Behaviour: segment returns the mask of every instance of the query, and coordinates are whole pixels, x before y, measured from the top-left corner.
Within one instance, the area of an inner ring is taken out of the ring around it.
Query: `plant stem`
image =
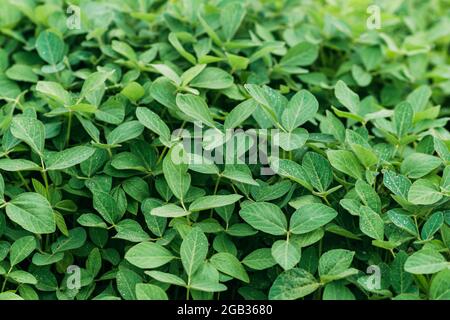
[[[67,146],[69,143],[71,130],[72,122],[72,113],[70,110],[68,117],[68,122],[66,134],[65,145]]]
[[[46,175],[46,170],[42,157],[41,158],[41,166],[42,168],[41,173],[45,184],[46,192],[46,196],[48,197],[49,186],[48,182],[47,173]]]
[[[185,288],[187,289],[186,294],[186,300],[189,300],[190,290],[190,277],[189,275],[188,282],[188,286]]]
[[[4,283],[3,281],[1,292],[4,292],[8,278],[9,275],[12,270],[12,266],[11,266],[8,271],[6,275],[5,276]]]

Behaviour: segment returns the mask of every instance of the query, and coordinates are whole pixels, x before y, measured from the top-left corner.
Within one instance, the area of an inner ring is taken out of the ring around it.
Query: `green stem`
[[[41,164],[42,168],[41,173],[45,184],[46,192],[46,196],[48,197],[49,186],[48,181],[46,170],[42,157],[41,158]]]
[[[17,172],[17,173],[20,179],[23,183],[25,187],[27,190],[27,191],[31,192],[32,191],[28,184],[28,183],[24,178],[20,171]],[[6,158],[10,159],[10,158],[6,153]]]
[[[68,120],[68,124],[66,134],[65,145],[67,146],[69,143],[71,130],[72,122],[72,112],[69,112]]]
[[[2,286],[1,292],[4,292],[8,278],[9,275],[12,270],[12,266],[11,266],[8,271],[6,275],[5,274],[5,278]]]
[[[158,165],[161,161],[166,152],[168,148],[169,147],[165,146],[160,155],[157,161],[156,165]]]
[[[326,203],[327,205],[331,207],[331,205],[329,201],[328,200],[326,195],[322,195],[324,196],[322,197]]]
[[[188,285],[186,293],[186,300],[189,300],[190,291],[190,287]]]

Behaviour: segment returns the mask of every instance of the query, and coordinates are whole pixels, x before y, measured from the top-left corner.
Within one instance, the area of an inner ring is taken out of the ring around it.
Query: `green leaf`
[[[246,256],[242,261],[242,263],[248,267],[253,269],[256,270],[262,270],[267,269],[273,266],[277,263],[274,259],[271,252],[271,249],[267,248],[260,248],[262,249],[257,249]]]
[[[4,179],[1,173],[0,174],[0,199],[3,203],[4,197],[5,186]]]
[[[190,63],[195,65],[197,62],[195,57],[187,51],[184,48],[178,38],[176,33],[172,32],[170,32],[168,38],[168,40],[172,46],[177,50],[180,55],[190,62]]]
[[[419,153],[412,153],[404,159],[402,163],[400,168],[402,173],[410,178],[416,179],[421,178],[440,166],[442,162],[439,158],[427,154]]]
[[[441,159],[447,162],[447,163],[450,162],[450,151],[448,146],[440,139],[436,137],[433,137],[434,143],[434,148]]]
[[[97,215],[90,213],[85,213],[87,214],[82,214],[77,220],[78,223],[83,226],[90,227],[105,228],[106,230],[107,226],[106,223]]]
[[[286,180],[282,180],[282,181],[275,183],[271,185],[263,185],[259,187],[251,187],[251,193],[253,197],[256,201],[269,201],[273,200],[278,199],[287,193],[292,189],[292,185],[290,181]]]
[[[295,211],[291,217],[290,224],[290,231],[294,234],[304,234],[315,230],[328,223],[334,219],[337,215],[337,213],[334,209],[322,204],[318,203],[312,203],[310,204],[306,204],[302,206]]]
[[[77,249],[83,246],[86,241],[87,237],[86,231],[81,227],[77,227],[72,229],[68,232],[68,236],[62,236],[57,239],[57,241],[52,244],[51,248],[53,253],[56,254],[56,253],[70,250]]]
[[[327,159],[317,153],[313,152],[307,152],[303,157],[302,161],[302,165],[308,177],[309,182],[314,188],[320,192],[326,191],[331,184],[333,180],[333,178],[331,166]]]
[[[84,82],[80,94],[80,98],[85,98],[89,102],[95,106],[99,105],[104,94],[106,89],[105,82],[111,74],[104,72],[94,72],[89,75]]]
[[[295,245],[296,244],[285,240],[278,240],[272,244],[271,253],[274,259],[284,270],[288,270],[293,268],[299,263],[301,256],[301,249]]]
[[[138,101],[140,99],[144,96],[145,92],[145,89],[138,83],[133,81],[129,83],[122,89],[121,94],[128,98],[130,100],[134,102]]]
[[[177,276],[170,273],[160,272],[162,271],[151,270],[153,271],[145,271],[146,274],[159,281],[165,283],[172,284],[180,286],[186,286],[186,285],[185,281]]]
[[[433,278],[431,282],[430,289],[430,294],[429,295],[432,300],[450,300],[450,269],[445,269],[436,274]]]
[[[237,127],[249,117],[251,116],[258,106],[254,99],[249,99],[239,104],[234,108],[230,112],[225,119],[224,126],[227,129],[232,129]]]
[[[122,124],[117,127],[112,131],[106,137],[108,144],[113,145],[122,143],[133,139],[141,135],[144,129],[143,125],[137,121],[130,121]]]
[[[190,214],[192,212],[186,211],[182,208],[176,205],[172,204],[168,204],[160,207],[154,208],[151,211],[151,215],[162,217],[172,217],[172,218],[185,216]]]
[[[403,251],[399,251],[396,255],[390,266],[390,273],[389,273],[394,290],[399,294],[403,293],[407,293],[414,281],[413,276],[409,273],[404,270],[404,265],[408,257],[407,253]]]
[[[377,193],[369,184],[364,181],[359,179],[357,181],[355,185],[355,189],[362,203],[370,208],[374,211],[378,213],[381,213],[381,200]]]
[[[36,48],[39,55],[43,60],[52,65],[56,65],[63,59],[65,51],[65,46],[63,41],[56,33],[49,31],[42,31],[36,40]]]
[[[243,5],[237,2],[230,2],[225,5],[222,10],[220,16],[220,20],[223,32],[226,40],[229,41],[233,38],[236,32],[241,24],[243,19],[246,14],[246,10]]]
[[[280,176],[285,177],[294,181],[298,183],[307,189],[312,191],[312,187],[309,182],[309,178],[306,172],[302,166],[291,160],[274,158],[269,158],[271,169]]]
[[[127,58],[131,61],[137,61],[137,57],[135,52],[131,46],[124,42],[120,41],[113,40],[112,42],[112,46],[111,46],[113,50]]]
[[[138,107],[136,110],[136,116],[141,124],[152,131],[160,136],[163,141],[170,141],[170,136],[171,136],[169,127],[165,124],[159,116],[148,108]]]
[[[224,89],[229,87],[233,85],[233,77],[227,72],[221,69],[214,67],[207,67],[198,75],[190,82],[190,86],[198,88],[215,89]],[[191,113],[186,112],[182,109],[185,113],[189,114]],[[176,105],[179,105],[178,101]]]
[[[233,255],[225,252],[220,252],[222,253],[217,253],[210,258],[211,264],[218,270],[223,273],[247,283],[251,282],[250,281],[248,275],[244,268],[237,258]]]
[[[398,138],[402,138],[404,136],[409,132],[412,127],[414,111],[410,104],[407,102],[402,102],[395,107],[394,111],[394,115],[393,119],[396,130],[397,136]]]
[[[305,90],[301,90],[292,97],[282,115],[282,123],[284,127],[290,132],[301,125],[310,120],[314,117],[318,110],[319,105],[317,99],[309,91]]]
[[[136,221],[129,219],[122,220],[115,226],[117,233],[114,237],[116,239],[122,239],[127,240],[131,242],[137,242],[146,241],[150,239],[149,235],[143,230],[140,224]]]
[[[8,291],[0,293],[0,301],[9,300],[25,300],[22,297],[12,292]]]
[[[273,235],[284,235],[287,231],[287,221],[285,216],[279,207],[271,203],[265,202],[256,202],[244,206],[239,213],[242,218],[246,222],[256,229]]]
[[[189,207],[189,211],[193,212],[206,210],[209,209],[226,206],[235,203],[243,197],[241,195],[233,194],[231,195],[219,195],[205,196],[197,199],[193,201]]]
[[[0,169],[7,171],[37,171],[41,170],[41,167],[35,163],[31,161],[24,159],[0,159]]]
[[[319,49],[317,45],[306,42],[300,42],[288,50],[281,60],[279,64],[286,66],[305,66],[310,65],[318,58]]]
[[[447,165],[444,169],[444,170],[442,174],[442,178],[440,184],[441,190],[442,188],[444,192],[450,192],[450,165]]]
[[[42,156],[44,150],[45,136],[45,128],[43,123],[37,119],[25,116],[17,116],[13,118],[11,125],[11,132],[14,137],[23,141],[29,145],[32,149],[35,152],[39,155]]]
[[[419,112],[425,109],[426,106],[432,94],[431,89],[426,85],[422,85],[417,88],[408,95],[407,100],[411,105],[413,108],[415,112]]]
[[[130,196],[134,199],[140,202],[144,201],[145,199],[149,197],[150,193],[148,185],[148,183],[141,178],[137,177],[133,177],[123,181],[122,186],[123,190]]]
[[[205,292],[219,292],[224,291],[228,288],[219,282],[219,273],[216,268],[213,267],[211,263],[202,263],[195,274],[193,275],[190,286],[193,289]]]
[[[411,181],[410,183],[409,179],[402,175],[398,175],[394,172],[385,170],[387,171],[383,171],[383,182],[386,187],[392,192],[396,195],[400,196],[405,199],[408,197],[408,193],[411,186]]]
[[[335,249],[326,252],[320,257],[319,262],[319,269],[318,269],[320,277],[322,278],[326,276],[337,276],[348,270],[352,262],[355,252],[343,249]]]
[[[437,186],[430,181],[425,179],[417,179],[411,186],[408,193],[408,201],[414,204],[421,205],[430,205],[435,203],[439,201],[443,196],[440,192]]]
[[[9,202],[7,204],[6,209],[6,213],[9,218],[26,230],[38,234],[46,234],[55,232],[56,228],[55,220],[52,208],[46,198],[36,193],[27,192],[19,195]]]
[[[208,106],[204,100],[201,97],[190,94],[178,94],[176,97],[176,104],[180,110],[191,118],[202,122],[211,127],[215,127],[215,123],[211,116]]]
[[[170,251],[158,244],[151,242],[142,242],[132,247],[127,251],[125,255],[125,259],[132,264],[140,268],[145,269],[150,269],[159,267],[166,264],[171,261],[174,257]]]
[[[166,65],[162,64],[151,64],[151,68],[152,67],[157,70],[156,71],[160,73],[172,81],[178,86],[181,85],[182,81],[180,77],[173,69]]]
[[[356,300],[355,296],[354,295],[350,289],[346,287],[343,283],[337,282],[330,282],[325,285],[322,298],[324,300]]]
[[[185,153],[181,146],[179,147],[176,146],[171,149],[166,156],[163,161],[163,173],[169,187],[175,196],[182,201],[190,187],[191,181],[191,176],[187,173],[188,169],[187,159],[186,158]]]
[[[363,179],[363,169],[359,162],[352,152],[344,150],[331,150],[327,152],[327,156],[332,166],[339,171],[344,173],[356,179]]]
[[[316,280],[313,275],[306,271],[300,268],[294,268],[286,271],[280,274],[273,283],[270,289],[269,294],[269,300],[295,300],[303,297],[308,295],[318,289],[320,285]]]
[[[34,83],[38,81],[38,77],[33,71],[32,67],[24,64],[15,64],[9,68],[5,73],[7,77],[13,80],[20,81],[29,82]]]
[[[383,240],[384,236],[384,224],[383,220],[378,213],[374,212],[371,208],[364,206],[360,210],[360,216],[359,227],[362,232],[371,238],[379,240]]]
[[[301,128],[293,129],[293,131],[291,132],[279,132],[276,136],[276,138],[281,148],[287,151],[290,151],[298,149],[304,146],[304,145],[308,139],[309,135],[307,131],[305,129]]]
[[[90,158],[94,153],[95,149],[90,147],[84,146],[74,146],[76,147],[69,148],[62,151],[53,153],[48,156],[46,160],[47,170],[61,170],[72,167]]]
[[[424,248],[416,252],[409,256],[405,263],[404,268],[407,272],[414,274],[432,274],[448,268],[449,264],[446,260],[445,257],[435,250],[426,248]]]
[[[432,214],[425,223],[422,228],[421,232],[421,236],[423,240],[427,240],[431,239],[436,232],[440,229],[444,222],[444,216],[442,211],[440,211]]]
[[[351,72],[352,72],[352,76],[355,80],[359,86],[363,87],[367,86],[371,83],[372,79],[372,75],[368,72],[358,65],[354,64],[352,67]]]
[[[28,257],[36,248],[36,241],[35,237],[31,236],[27,236],[20,238],[14,242],[11,246],[10,251],[10,262],[11,266],[14,266],[18,264]]]
[[[143,279],[140,275],[133,271],[125,267],[120,266],[118,271],[116,275],[117,288],[119,292],[123,299],[128,300],[137,300],[136,293],[136,288],[137,284],[141,283]]]
[[[344,81],[340,80],[336,83],[334,93],[339,102],[347,108],[351,113],[358,114],[360,104],[360,100],[358,95],[350,89]]]
[[[9,276],[10,279],[15,281],[21,284],[27,284],[36,285],[38,281],[37,280],[32,274],[25,271],[19,270],[17,270],[10,273]]]
[[[226,178],[235,181],[245,184],[254,185],[258,185],[258,184],[252,177],[251,172],[248,167],[244,164],[226,164],[225,166],[225,170],[223,171],[221,175]]]
[[[42,254],[37,252],[33,255],[32,261],[34,265],[41,266],[50,265],[56,263],[60,261],[64,258],[64,252],[60,252],[55,254],[45,254],[47,253]]]
[[[135,287],[137,300],[168,300],[167,294],[166,294],[164,290],[159,287],[155,285],[150,284],[138,283]]]
[[[183,73],[181,76],[182,86],[185,86],[189,84],[192,80],[193,79],[205,69],[206,65],[207,64],[199,64],[190,68],[184,72]]]
[[[287,107],[288,103],[287,99],[281,94],[277,91],[267,86],[260,86],[252,84],[246,84],[245,88],[256,102],[260,104],[260,105],[267,114],[272,122],[277,123],[280,119],[282,115],[283,110]]]
[[[206,237],[200,228],[194,227],[185,237],[181,245],[180,250],[181,261],[183,265],[184,269],[190,278],[195,273],[205,260],[208,252],[208,241]]]
[[[72,106],[72,99],[68,91],[63,88],[62,85],[56,82],[48,81],[39,81],[36,86],[36,90],[41,93],[45,97],[47,97],[65,106]]]
[[[414,222],[412,218],[407,215],[403,210],[399,209],[392,209],[387,212],[387,214],[390,220],[394,225],[403,230],[409,233],[414,236],[418,236],[418,231]]]

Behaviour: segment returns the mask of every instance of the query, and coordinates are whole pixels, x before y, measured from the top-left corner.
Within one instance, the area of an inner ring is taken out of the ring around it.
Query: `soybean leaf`
[[[278,206],[271,203],[265,202],[255,202],[247,205],[242,208],[239,213],[242,218],[255,229],[274,235],[284,235],[287,231],[287,221],[285,216]]]
[[[316,280],[313,275],[306,271],[300,268],[295,268],[286,271],[280,274],[276,279],[272,285],[269,292],[269,300],[293,300],[301,298],[308,295],[318,289],[320,285]]]
[[[160,245],[156,243],[150,242],[142,242],[132,247],[127,251],[125,255],[125,259],[132,264],[140,268],[146,269],[150,269],[159,267],[171,261],[174,257],[170,251]]]
[[[299,262],[301,257],[301,249],[295,246],[295,243],[290,242],[285,240],[279,240],[274,242],[272,246],[271,251],[272,256],[277,263],[285,270],[289,270],[296,266]]]
[[[6,204],[6,213],[9,218],[26,230],[38,234],[44,234],[53,233],[56,228],[55,220],[52,208],[48,200],[39,194],[30,192],[26,192],[19,195]]]
[[[183,241],[181,245],[180,250],[181,261],[183,265],[185,271],[190,278],[195,273],[202,264],[206,258],[208,250],[208,242],[206,237],[202,231],[198,228],[192,228],[190,232],[186,236]]]
[[[23,141],[29,145],[38,155],[42,156],[44,150],[45,136],[45,128],[43,123],[38,120],[31,117],[23,116],[18,116],[13,118],[11,125],[11,132],[14,137]]]
[[[215,268],[221,272],[226,274],[232,277],[248,283],[250,281],[246,271],[237,258],[231,254],[224,252],[220,252],[222,253],[217,253],[210,258],[211,263]]]
[[[318,203],[313,203],[302,206],[295,211],[291,217],[290,224],[290,232],[297,234],[304,234],[313,231],[330,222],[337,216],[337,212],[333,209],[325,205]]]

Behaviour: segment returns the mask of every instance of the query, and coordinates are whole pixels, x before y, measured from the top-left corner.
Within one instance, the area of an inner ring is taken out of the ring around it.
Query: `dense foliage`
[[[375,1],[355,0],[304,1],[300,0],[185,0],[181,1],[135,0],[76,1],[0,0],[0,299],[446,299],[450,299],[450,133],[445,127],[450,113],[450,1],[394,0]],[[254,163],[219,162],[205,156],[234,138],[239,148],[225,148],[226,155],[246,160],[253,145],[253,136],[277,142],[280,151]],[[189,134],[201,131],[200,154],[182,147]]]

